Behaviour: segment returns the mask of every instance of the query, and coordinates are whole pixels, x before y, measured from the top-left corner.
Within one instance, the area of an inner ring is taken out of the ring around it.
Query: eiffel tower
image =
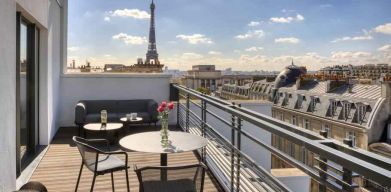
[[[156,46],[155,25],[155,5],[153,0],[152,1],[150,5],[150,13],[151,17],[150,18],[149,39],[148,50],[146,54],[146,59],[144,63],[141,58],[138,59],[136,64],[132,66],[132,71],[137,72],[154,73],[158,73],[162,72],[162,69],[164,65],[160,64],[160,62],[158,58],[158,55]]]

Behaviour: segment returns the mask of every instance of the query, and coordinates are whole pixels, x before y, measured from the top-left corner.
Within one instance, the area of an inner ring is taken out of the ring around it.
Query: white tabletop
[[[123,124],[121,123],[107,123],[104,128],[101,123],[90,123],[85,125],[84,124],[84,128],[88,130],[96,131],[113,130],[119,129],[123,127]]]
[[[207,145],[208,140],[200,136],[184,132],[178,132],[170,131],[168,137],[170,144],[168,148],[163,148],[161,142],[161,138],[160,131],[156,131],[152,132],[146,132],[129,135],[121,139],[119,143],[122,147],[130,150],[142,152],[159,153],[178,153],[188,151],[192,151],[203,147]]]
[[[120,121],[125,122],[139,122],[143,120],[144,119],[140,117],[136,117],[136,119],[126,118],[128,117],[124,117],[120,118]]]

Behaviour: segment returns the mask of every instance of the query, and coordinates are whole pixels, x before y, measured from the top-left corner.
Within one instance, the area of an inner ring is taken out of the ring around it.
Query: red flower
[[[171,102],[168,104],[168,107],[171,111],[174,107],[174,104],[175,103]]]
[[[164,107],[160,106],[157,108],[158,113],[159,112],[163,112],[164,111]]]
[[[159,105],[163,108],[165,108],[167,106],[167,102],[166,101],[162,101],[161,105]]]

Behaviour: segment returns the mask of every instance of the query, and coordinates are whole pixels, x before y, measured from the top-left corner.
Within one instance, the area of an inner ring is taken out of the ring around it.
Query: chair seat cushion
[[[113,155],[100,155],[98,159],[97,173],[98,172],[108,172],[112,170],[116,170],[125,169],[126,167],[125,162],[117,157]],[[95,167],[95,158],[94,161],[89,163],[87,162],[86,164],[89,170],[94,171]]]
[[[147,181],[143,182],[144,190],[144,192],[155,192],[157,191],[162,192],[196,192],[196,189],[194,184],[192,180],[188,179],[178,179],[180,180],[164,181]]]

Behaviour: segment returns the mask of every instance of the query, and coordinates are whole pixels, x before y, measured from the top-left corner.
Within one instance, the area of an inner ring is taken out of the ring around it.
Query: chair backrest
[[[92,169],[95,168],[91,165],[95,165],[99,154],[99,149],[95,148],[95,147],[89,144],[88,140],[85,139],[80,137],[74,136],[72,138],[78,149],[82,157],[82,160],[85,166],[86,165],[89,169]],[[91,170],[93,171],[95,170]]]
[[[47,188],[41,183],[39,182],[31,181],[27,183],[22,186],[18,192],[26,191],[27,192],[27,191],[32,192],[48,192]]]
[[[203,164],[193,164],[195,165],[173,166],[167,167],[163,167],[159,166],[155,167],[150,166],[141,168],[139,169],[135,168],[135,171],[137,174],[140,185],[140,192],[150,192],[154,191],[167,192],[178,192],[182,191],[191,192],[202,192],[203,190],[204,181],[206,166]]]

